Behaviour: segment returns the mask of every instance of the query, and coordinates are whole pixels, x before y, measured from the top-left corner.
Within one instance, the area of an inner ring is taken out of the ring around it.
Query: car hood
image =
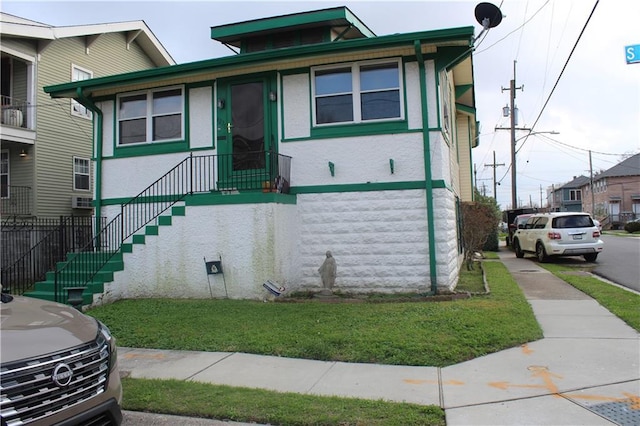
[[[96,320],[83,314],[70,306],[28,297],[14,296],[12,300],[6,303],[0,303],[0,356],[2,363],[6,363],[39,355],[51,353],[77,346],[95,340],[99,328]]]

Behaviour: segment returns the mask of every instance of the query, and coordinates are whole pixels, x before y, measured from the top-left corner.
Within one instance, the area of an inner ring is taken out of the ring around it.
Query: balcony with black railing
[[[1,106],[0,121],[3,126],[8,126],[20,128],[28,128],[28,108],[29,104],[27,101],[20,99],[2,95],[0,99]]]

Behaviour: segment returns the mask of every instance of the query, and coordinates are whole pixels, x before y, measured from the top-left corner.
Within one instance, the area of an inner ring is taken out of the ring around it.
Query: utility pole
[[[542,185],[540,185],[540,208],[544,207],[543,206],[543,192]]]
[[[505,164],[503,163],[496,163],[496,153],[497,152],[493,151],[493,163],[491,164],[485,164],[485,167],[492,167],[493,169],[493,189],[494,199],[497,204],[497,189],[496,172],[496,168],[499,166],[505,166]]]
[[[589,151],[589,155],[590,177],[590,181],[591,203],[591,213],[592,217],[595,217],[595,200],[593,182],[593,176],[592,157],[592,153],[590,149]]]
[[[511,164],[512,186],[511,190],[512,194],[512,208],[514,209],[518,207],[517,199],[516,176],[516,139],[515,135],[516,127],[516,117],[515,104],[516,90],[523,90],[523,86],[519,87],[516,87],[516,62],[514,59],[514,66],[513,73],[514,77],[510,82],[510,86],[508,90],[510,91],[510,119],[511,141]],[[508,89],[502,88],[502,92]]]

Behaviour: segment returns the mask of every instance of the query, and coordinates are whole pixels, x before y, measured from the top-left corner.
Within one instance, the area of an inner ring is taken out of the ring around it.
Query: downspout
[[[98,233],[101,229],[101,205],[102,193],[101,189],[102,185],[102,162],[103,140],[103,113],[83,92],[81,86],[76,89],[76,100],[93,112],[96,116],[96,124],[94,131],[95,144],[91,144],[95,146],[94,158],[96,162],[95,183],[95,228]]]
[[[421,49],[421,44],[420,40],[414,40],[414,46],[419,68],[419,75],[422,110],[422,123],[424,159],[425,180],[427,219],[429,242],[429,262],[431,291],[433,295],[437,294],[436,248],[435,239],[435,232],[433,200],[433,189],[431,169],[431,158],[429,129],[426,72],[423,55]]]

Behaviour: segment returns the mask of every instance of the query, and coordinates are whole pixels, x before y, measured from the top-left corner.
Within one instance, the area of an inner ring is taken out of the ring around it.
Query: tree
[[[499,216],[496,212],[497,210],[491,205],[478,202],[465,202],[461,204],[462,220],[462,240],[464,252],[464,259],[467,266],[467,270],[474,270],[473,260],[475,253],[481,251],[484,245],[491,234],[496,232],[499,221]]]

